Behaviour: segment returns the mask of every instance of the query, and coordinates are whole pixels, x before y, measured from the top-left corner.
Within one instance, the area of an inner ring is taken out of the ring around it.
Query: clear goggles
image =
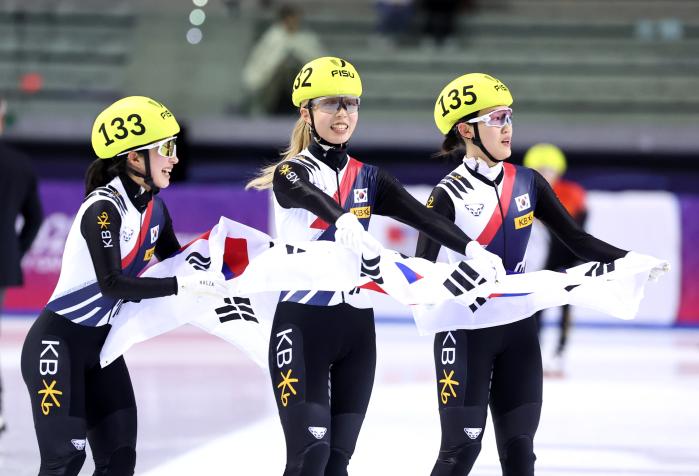
[[[308,104],[316,108],[323,112],[332,114],[337,112],[343,107],[349,114],[358,112],[360,104],[360,98],[353,96],[335,96],[331,97],[321,97],[310,100]]]
[[[152,143],[132,150],[133,151],[157,149],[158,154],[166,158],[171,158],[176,156],[176,135],[162,140],[157,142]],[[127,153],[131,151],[127,151],[117,155],[119,156],[129,154]]]
[[[502,107],[504,108],[497,109],[478,117],[471,119],[465,122],[471,123],[482,122],[489,127],[497,127],[501,128],[507,125],[512,125],[512,110],[508,107]]]

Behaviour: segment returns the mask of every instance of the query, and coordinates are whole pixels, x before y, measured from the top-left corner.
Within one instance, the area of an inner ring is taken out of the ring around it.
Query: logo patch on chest
[[[465,208],[474,216],[479,217],[484,207],[484,203],[467,203],[466,205],[465,203]]]
[[[154,255],[155,247],[153,247],[146,250],[144,256],[144,261],[150,261]]]
[[[354,194],[354,201],[356,204],[363,203],[367,203],[368,201],[368,189],[366,188],[362,188],[360,189],[355,189],[353,190]]]
[[[134,230],[131,228],[125,227],[127,228],[122,228],[121,233],[121,239],[126,242],[130,241],[132,238],[134,234]]]
[[[370,206],[367,206],[363,207],[355,207],[350,209],[350,212],[354,214],[357,218],[361,219],[364,218],[369,218],[371,215],[371,208]]]
[[[518,229],[524,228],[531,225],[532,224],[534,219],[533,212],[530,212],[525,215],[519,216],[520,217],[515,217],[514,220],[515,228]]]
[[[515,201],[518,211],[521,212],[527,209],[531,208],[530,199],[528,193],[525,193],[525,194],[515,197]]]

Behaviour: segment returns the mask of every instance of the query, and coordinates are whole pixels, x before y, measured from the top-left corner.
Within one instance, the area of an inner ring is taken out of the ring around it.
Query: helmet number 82
[[[442,110],[442,117],[446,117],[449,112],[449,109],[454,110],[461,108],[462,104],[471,105],[477,101],[477,97],[475,93],[469,90],[474,87],[471,85],[464,85],[460,96],[458,88],[452,89],[445,94],[451,99],[448,105],[445,105],[445,99],[444,95],[440,96],[438,100]]]
[[[145,133],[146,129],[142,122],[142,119],[140,115],[135,113],[129,115],[125,121],[120,117],[115,117],[111,122],[111,126],[116,126],[116,131],[113,135],[114,138],[121,140],[126,138],[130,133],[134,135],[139,136]],[[105,147],[115,142],[108,134],[105,123],[102,123],[98,129],[103,135],[105,139]],[[126,121],[132,125],[132,128],[128,129],[125,126]]]

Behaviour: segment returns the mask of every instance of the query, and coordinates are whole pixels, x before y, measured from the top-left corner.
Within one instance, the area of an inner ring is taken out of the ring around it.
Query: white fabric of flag
[[[234,344],[262,367],[266,366],[267,345],[280,290],[355,291],[360,288],[386,293],[406,304],[437,302],[455,297],[441,284],[455,266],[442,263],[436,264],[418,258],[405,258],[393,251],[383,250],[379,265],[372,276],[361,276],[362,259],[348,249],[333,242],[319,241],[289,244],[280,242],[253,228],[222,217],[218,225],[183,247],[176,255],[156,264],[144,272],[143,277],[164,277],[189,274],[199,270],[221,270],[227,279],[230,295],[225,301],[210,297],[170,296],[123,304],[101,352],[101,365],[106,366],[128,350],[131,346],[189,323]],[[481,270],[481,274],[487,275],[489,270]]]
[[[418,305],[411,308],[412,313],[420,334],[429,334],[456,329],[474,329],[506,324],[526,318],[539,310],[570,304],[598,311],[623,320],[630,320],[636,316],[651,272],[661,269],[665,272],[670,268],[666,262],[646,255],[630,252],[624,257],[609,263],[588,262],[568,269],[564,272],[544,271],[510,275],[496,283],[483,287],[489,294],[480,293],[473,302],[466,304],[465,300],[446,301],[433,305]]]
[[[181,276],[200,270],[221,270],[227,280],[230,296],[224,300],[209,297],[171,296],[123,304],[100,354],[102,367],[108,365],[134,345],[188,323],[220,337],[235,345],[260,366],[266,368],[267,351],[275,309],[281,290],[297,290],[382,292],[412,308],[418,329],[422,334],[474,325],[470,322],[483,318],[480,312],[468,314],[469,307],[481,300],[506,302],[518,311],[511,315],[529,315],[536,310],[568,303],[586,306],[626,319],[632,318],[636,311],[651,268],[660,261],[652,258],[618,260],[613,272],[597,263],[588,263],[562,273],[546,271],[505,277],[500,283],[494,282],[492,269],[472,260],[452,264],[431,262],[423,259],[406,257],[384,248],[378,256],[361,257],[343,246],[327,241],[282,243],[255,229],[222,217],[217,226],[183,247],[176,255],[156,264],[144,272],[143,277]],[[442,306],[461,311],[444,314]],[[523,295],[496,299],[496,294]]]

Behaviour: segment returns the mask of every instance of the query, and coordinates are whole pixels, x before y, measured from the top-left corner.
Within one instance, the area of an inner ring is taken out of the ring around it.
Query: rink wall
[[[591,192],[588,196],[589,214],[587,228],[590,233],[623,248],[662,257],[670,261],[673,270],[659,282],[649,285],[637,319],[631,324],[652,325],[699,325],[699,249],[695,244],[699,236],[699,196],[674,194],[666,192]],[[39,186],[46,219],[32,248],[23,261],[25,287],[8,291],[5,305],[7,313],[36,313],[47,301],[58,278],[64,244],[76,210],[83,197],[82,183],[77,182],[45,181]],[[273,234],[268,193],[244,192],[242,188],[216,184],[212,185],[176,185],[161,193],[173,219],[174,226],[182,243],[212,227],[222,215]],[[392,220],[377,216],[372,219],[371,232],[387,246],[407,254],[414,253],[417,233],[408,227]],[[528,270],[538,269],[543,263],[549,235],[542,226],[534,226],[528,254]],[[377,302],[377,318],[384,320],[404,320],[410,317],[407,309],[386,297]],[[618,320],[576,308],[576,322],[622,324]],[[413,186],[408,189],[421,201],[425,201],[432,187]]]

